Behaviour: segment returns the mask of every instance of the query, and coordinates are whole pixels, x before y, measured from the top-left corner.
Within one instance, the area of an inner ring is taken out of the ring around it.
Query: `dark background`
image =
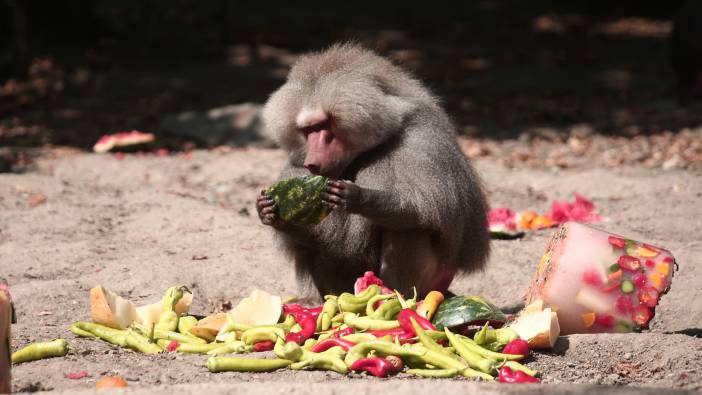
[[[78,0],[65,2],[0,0],[0,145],[19,146],[66,145],[89,149],[101,134],[133,129],[157,132],[164,115],[189,110],[202,110],[240,102],[262,102],[281,83],[294,56],[309,50],[319,50],[339,40],[357,40],[417,73],[444,101],[462,134],[476,138],[507,139],[545,131],[566,136],[580,124],[600,135],[630,136],[675,131],[700,124],[699,112],[678,105],[676,78],[670,63],[672,20],[682,1],[551,1],[487,0],[463,2],[405,1],[302,2],[161,0],[94,1]]]

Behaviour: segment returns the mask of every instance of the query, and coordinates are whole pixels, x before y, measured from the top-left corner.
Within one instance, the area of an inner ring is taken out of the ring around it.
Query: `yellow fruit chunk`
[[[640,246],[637,250],[638,255],[642,257],[648,258],[655,257],[659,255],[659,251],[657,251],[647,248],[644,246]]]
[[[662,263],[658,265],[657,265],[655,270],[659,273],[664,276],[666,276],[669,274],[670,270],[670,265],[667,263]]]
[[[531,211],[526,211],[528,212],[523,212],[518,214],[518,218],[517,225],[518,229],[531,229],[532,227],[531,225],[532,221],[539,215],[535,212]]]
[[[553,220],[546,216],[540,215],[533,219],[533,220],[530,225],[532,230],[533,229],[537,230],[540,229],[553,227],[556,223]]]
[[[588,312],[590,313],[585,313],[581,315],[582,320],[584,325],[589,328],[590,327],[594,324],[596,318],[596,314],[593,312]]]

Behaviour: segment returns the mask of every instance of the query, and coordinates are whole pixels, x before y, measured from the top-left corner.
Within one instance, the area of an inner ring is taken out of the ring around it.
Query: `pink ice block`
[[[661,296],[669,290],[676,263],[671,253],[664,249],[629,239],[574,222],[567,222],[556,231],[539,263],[535,277],[527,294],[527,305],[540,299],[557,314],[562,334],[636,331],[647,328]]]

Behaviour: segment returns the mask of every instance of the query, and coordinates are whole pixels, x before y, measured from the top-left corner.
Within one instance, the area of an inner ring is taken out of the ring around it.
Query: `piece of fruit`
[[[129,301],[108,290],[101,285],[98,285],[90,290],[90,301],[92,322],[117,329],[125,329],[137,319],[137,314],[135,306]]]
[[[558,225],[558,223],[554,221],[549,217],[544,215],[539,215],[531,221],[530,225],[532,229],[536,230],[548,228]]]
[[[582,278],[584,283],[597,287],[602,286],[603,282],[602,277],[599,270],[594,269],[587,269],[583,271]]]
[[[646,244],[642,244],[638,249],[637,251],[640,257],[651,258],[655,257],[659,255],[661,251],[659,248]]]
[[[461,325],[474,323],[479,324],[487,322],[494,324],[502,325],[506,319],[504,313],[488,301],[480,296],[456,296],[447,299],[440,305],[435,314],[432,322],[440,331],[446,327],[450,328]]]
[[[93,151],[97,153],[103,153],[115,150],[134,150],[154,142],[155,138],[154,134],[141,132],[136,130],[132,130],[108,135],[103,135],[93,147]]]
[[[96,382],[96,390],[101,390],[106,389],[127,387],[128,385],[126,381],[122,377],[118,376],[105,376]]]
[[[619,248],[624,248],[626,245],[626,240],[622,238],[617,236],[612,235],[608,237],[608,242],[613,246]]]
[[[619,271],[609,273],[607,276],[607,282],[603,285],[602,290],[606,292],[609,292],[619,288],[621,284],[623,276],[622,270],[617,270]]]
[[[639,259],[635,257],[628,255],[623,255],[618,258],[618,263],[621,269],[630,272],[635,272],[641,269],[641,263]]]
[[[645,286],[647,281],[646,278],[645,274],[641,273],[637,273],[632,277],[632,281],[636,287],[640,288]]]
[[[632,318],[635,323],[643,327],[647,327],[648,323],[653,315],[649,307],[642,305],[638,305],[632,313]]]
[[[278,322],[282,312],[282,302],[280,297],[272,295],[260,289],[255,289],[248,297],[241,300],[237,306],[228,313],[232,321],[239,324],[244,324],[253,326],[268,325],[272,325]]]
[[[599,314],[606,313],[610,308],[610,303],[609,297],[605,294],[603,294],[597,290],[587,287],[582,287],[575,296],[575,302],[581,306],[589,310]]]
[[[615,307],[616,311],[622,314],[628,314],[631,310],[633,308],[633,304],[630,296],[621,294],[616,297],[615,303]]]
[[[161,298],[159,301],[147,305],[141,306],[136,308],[137,321],[145,326],[149,327],[158,322],[163,311],[163,301]],[[180,316],[188,314],[194,295],[190,292],[185,292],[180,300],[176,303],[175,312]]]
[[[540,301],[536,301],[527,306],[519,313],[517,317],[508,327],[516,331],[521,339],[526,340],[532,349],[542,348],[553,348],[560,333],[559,321],[556,313],[549,308],[541,309],[544,303]]]
[[[15,322],[14,317],[14,311],[9,290],[4,278],[0,277],[0,393],[9,393],[11,389],[11,361],[10,357],[11,353],[11,323]]]
[[[277,207],[277,212],[279,217],[286,222],[299,225],[311,225],[318,224],[331,212],[323,203],[322,199],[328,184],[329,178],[322,176],[313,176],[311,175],[283,180],[276,183],[269,187],[265,192],[270,198],[274,200]]]
[[[641,303],[649,307],[654,307],[658,304],[659,292],[655,288],[651,287],[645,287],[638,290],[638,298]]]
[[[621,285],[621,291],[626,294],[631,293],[633,292],[635,288],[633,283],[632,282],[628,280],[624,280]]]
[[[590,327],[595,323],[596,315],[594,312],[588,312],[590,313],[585,313],[581,315],[582,320],[584,325],[589,328]]]
[[[189,329],[189,332],[193,335],[206,340],[210,342],[214,341],[217,335],[227,321],[227,313],[216,313],[216,314],[208,316],[199,321],[197,325]]]
[[[595,323],[605,328],[609,329],[613,328],[615,324],[615,320],[613,316],[609,314],[604,314],[602,315],[597,315],[595,321]]]
[[[517,213],[515,217],[517,228],[522,229],[532,229],[532,222],[537,216],[538,218],[538,213],[531,211],[527,211],[525,212]]]

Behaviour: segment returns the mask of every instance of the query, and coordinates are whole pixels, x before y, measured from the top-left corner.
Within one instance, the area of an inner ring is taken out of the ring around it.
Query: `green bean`
[[[226,357],[213,357],[208,358],[206,365],[209,371],[214,373],[226,371],[247,372],[265,372],[277,370],[289,366],[293,361],[282,359],[258,359],[248,358]]]
[[[381,330],[394,329],[399,327],[399,322],[396,320],[389,321],[383,320],[375,320],[368,317],[360,317],[355,314],[347,314],[344,318],[344,323],[349,326],[361,330]]]
[[[406,373],[422,377],[435,378],[450,378],[455,376],[460,372],[455,369],[407,369]]]

